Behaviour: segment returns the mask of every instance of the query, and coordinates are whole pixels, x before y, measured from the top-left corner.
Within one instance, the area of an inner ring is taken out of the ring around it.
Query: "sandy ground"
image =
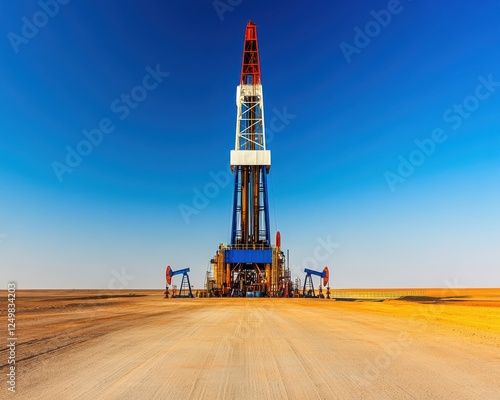
[[[161,291],[17,291],[17,372],[16,399],[352,399],[500,399],[500,290],[450,290],[435,289],[405,300],[367,301],[340,301],[321,299],[163,299]],[[0,352],[1,398],[10,398],[5,377],[8,353],[3,344]],[[1,319],[6,320],[6,294],[2,291]],[[2,328],[2,336],[7,337],[7,330]]]

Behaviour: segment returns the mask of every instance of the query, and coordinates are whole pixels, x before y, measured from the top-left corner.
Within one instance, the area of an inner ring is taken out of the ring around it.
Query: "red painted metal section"
[[[329,280],[329,270],[327,266],[326,265],[323,272],[324,272],[323,282],[323,286],[326,286],[328,284]]]
[[[168,266],[166,270],[166,280],[168,285],[172,284],[171,283],[172,277],[172,271],[170,266]]]
[[[276,245],[279,249],[281,246],[281,236],[279,231],[277,231],[276,236]]]
[[[260,60],[258,50],[257,30],[255,22],[249,21],[246,28],[241,75],[241,84],[261,84]]]

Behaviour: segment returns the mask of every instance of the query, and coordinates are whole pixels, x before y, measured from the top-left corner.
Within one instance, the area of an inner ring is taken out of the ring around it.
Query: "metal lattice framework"
[[[237,118],[236,133],[235,150],[266,150],[263,100],[262,85],[246,85],[238,86],[237,93]]]
[[[263,96],[256,26],[251,20],[246,27],[240,83],[237,88],[236,97],[237,113],[235,145],[230,154],[230,163],[234,176],[234,191],[231,236],[231,241],[229,245],[220,244],[219,249],[211,261],[213,272],[210,286],[214,295],[229,296],[276,296],[284,293],[283,284],[285,280],[284,269],[285,256],[280,249],[280,237],[278,232],[276,245],[272,245],[270,232],[267,177],[271,164],[271,152],[266,149]]]
[[[269,212],[266,174],[270,171],[270,151],[266,150],[263,97],[256,26],[253,22],[249,22],[246,28],[240,84],[237,88],[236,98],[237,110],[237,117],[235,143],[235,149],[231,153],[231,165],[235,178],[231,245],[258,245],[263,244],[270,246]]]

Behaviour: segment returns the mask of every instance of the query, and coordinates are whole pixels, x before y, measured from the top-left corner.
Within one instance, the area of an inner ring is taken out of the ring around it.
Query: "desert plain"
[[[293,298],[220,298],[164,299],[161,290],[18,290],[16,294],[16,393],[9,393],[7,379],[9,349],[3,344],[0,351],[0,398],[35,399],[500,399],[500,289],[454,289],[422,289],[417,296],[404,296],[398,299],[384,299],[387,289],[372,298],[356,299],[363,290],[345,291],[342,300]],[[7,343],[7,292],[1,291],[2,341]]]

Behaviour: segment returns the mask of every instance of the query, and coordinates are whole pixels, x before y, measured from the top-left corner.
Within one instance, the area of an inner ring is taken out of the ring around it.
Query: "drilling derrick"
[[[213,272],[211,284],[207,285],[213,289],[214,293],[224,296],[271,296],[288,295],[284,290],[292,285],[285,285],[285,257],[280,248],[280,233],[276,232],[276,244],[272,246],[269,219],[267,179],[271,165],[271,151],[266,149],[263,96],[256,24],[250,21],[246,26],[240,83],[237,87],[236,95],[237,115],[235,147],[230,153],[230,163],[234,178],[234,191],[231,233],[231,243],[227,245],[221,244],[211,263]]]

